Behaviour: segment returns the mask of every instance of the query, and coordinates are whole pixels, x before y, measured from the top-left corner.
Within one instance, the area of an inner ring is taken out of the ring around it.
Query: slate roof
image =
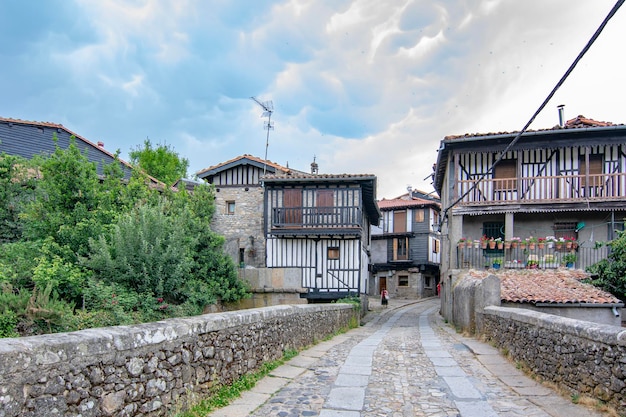
[[[94,143],[67,128],[61,124],[49,122],[22,120],[22,119],[0,117],[0,123],[8,125],[10,127],[14,125],[26,126],[30,126],[38,128],[47,128],[56,130],[60,134],[62,130],[66,134],[75,138],[77,146],[82,142],[81,151],[86,147],[94,149],[98,156],[91,155],[89,159],[93,162],[99,163],[99,156],[106,155],[112,161],[116,159],[115,154],[105,150],[103,142]],[[28,158],[41,153],[45,150],[39,147],[41,143],[29,137],[26,145],[20,144],[21,147],[16,154]],[[116,158],[127,172],[127,178],[130,174],[128,173],[134,168],[131,164],[119,158]],[[165,184],[157,179],[148,175],[151,185],[157,187],[164,188]],[[54,145],[50,144],[51,151],[54,151]],[[0,151],[5,150],[1,146]],[[6,153],[13,153],[8,151]]]
[[[516,303],[568,305],[566,304],[604,304],[608,305],[621,304],[620,300],[611,294],[592,285],[580,281],[590,276],[582,270],[560,268],[553,270],[504,270],[494,273],[501,279],[501,301]],[[484,278],[495,272],[471,270],[470,275],[476,278]]]

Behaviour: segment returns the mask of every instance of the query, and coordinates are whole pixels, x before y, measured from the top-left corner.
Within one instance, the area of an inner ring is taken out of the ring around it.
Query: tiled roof
[[[433,206],[439,206],[438,203],[431,200],[422,199],[413,197],[415,198],[409,199],[393,199],[387,200],[385,199],[378,201],[378,205],[381,210],[388,209],[410,207]]]
[[[501,299],[506,302],[535,304],[539,303],[562,304],[586,303],[591,304],[617,304],[621,301],[611,294],[590,284],[582,283],[582,279],[588,278],[588,274],[580,270],[559,268],[554,270],[503,270],[496,273],[501,281]],[[469,274],[476,278],[484,278],[494,272],[473,270]]]
[[[266,180],[270,180],[274,179],[281,180],[287,180],[291,179],[298,180],[298,179],[305,180],[309,179],[313,180],[320,179],[337,179],[341,180],[346,179],[370,179],[377,178],[372,174],[311,174],[292,170],[288,173],[284,174],[272,174],[262,177]]]
[[[564,126],[557,125],[551,128],[546,129],[528,130],[525,132],[543,132],[567,129],[573,129],[597,127],[622,126],[624,125],[618,125],[611,122],[597,121],[593,119],[587,118],[582,115],[578,115],[578,116],[565,122]],[[513,131],[511,132],[501,132],[479,133],[467,133],[460,135],[453,135],[445,136],[443,140],[450,140],[463,138],[480,137],[503,135],[513,135],[519,133],[519,131]]]
[[[265,165],[270,166],[278,171],[286,173],[293,171],[290,168],[284,167],[274,162],[268,160],[264,160],[255,156],[247,154],[244,154],[229,160],[207,168],[201,170],[195,173],[198,175],[213,170],[219,169],[219,168],[233,163],[241,160],[245,159]]]

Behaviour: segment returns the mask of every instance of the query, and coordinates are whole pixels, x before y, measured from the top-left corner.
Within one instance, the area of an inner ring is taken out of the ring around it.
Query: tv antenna
[[[263,108],[263,112],[260,117],[268,117],[267,121],[264,122],[264,129],[267,130],[266,141],[263,176],[266,174],[267,159],[267,155],[269,143],[269,136],[270,130],[273,130],[274,128],[273,122],[271,121],[271,117],[274,110],[273,106],[273,102],[270,100],[263,102],[259,101],[255,96],[249,97]]]

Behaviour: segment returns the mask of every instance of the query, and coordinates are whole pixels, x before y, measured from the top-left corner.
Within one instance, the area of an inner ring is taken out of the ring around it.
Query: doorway
[[[382,277],[382,275],[379,279],[379,289],[378,294],[382,293],[382,291],[387,289],[387,277]]]

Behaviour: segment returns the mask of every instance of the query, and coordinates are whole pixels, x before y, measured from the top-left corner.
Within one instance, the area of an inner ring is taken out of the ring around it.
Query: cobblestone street
[[[603,415],[592,410],[575,404],[529,378],[503,358],[496,349],[477,340],[460,336],[444,323],[438,313],[439,299],[430,299],[418,302],[392,301],[388,309],[381,310],[379,306],[372,306],[373,311],[366,317],[369,321],[361,327],[310,348],[274,371],[253,389],[229,406],[212,413],[211,417],[268,416],[372,417],[377,416],[405,417],[416,416],[441,417],[542,417],[590,417]]]

